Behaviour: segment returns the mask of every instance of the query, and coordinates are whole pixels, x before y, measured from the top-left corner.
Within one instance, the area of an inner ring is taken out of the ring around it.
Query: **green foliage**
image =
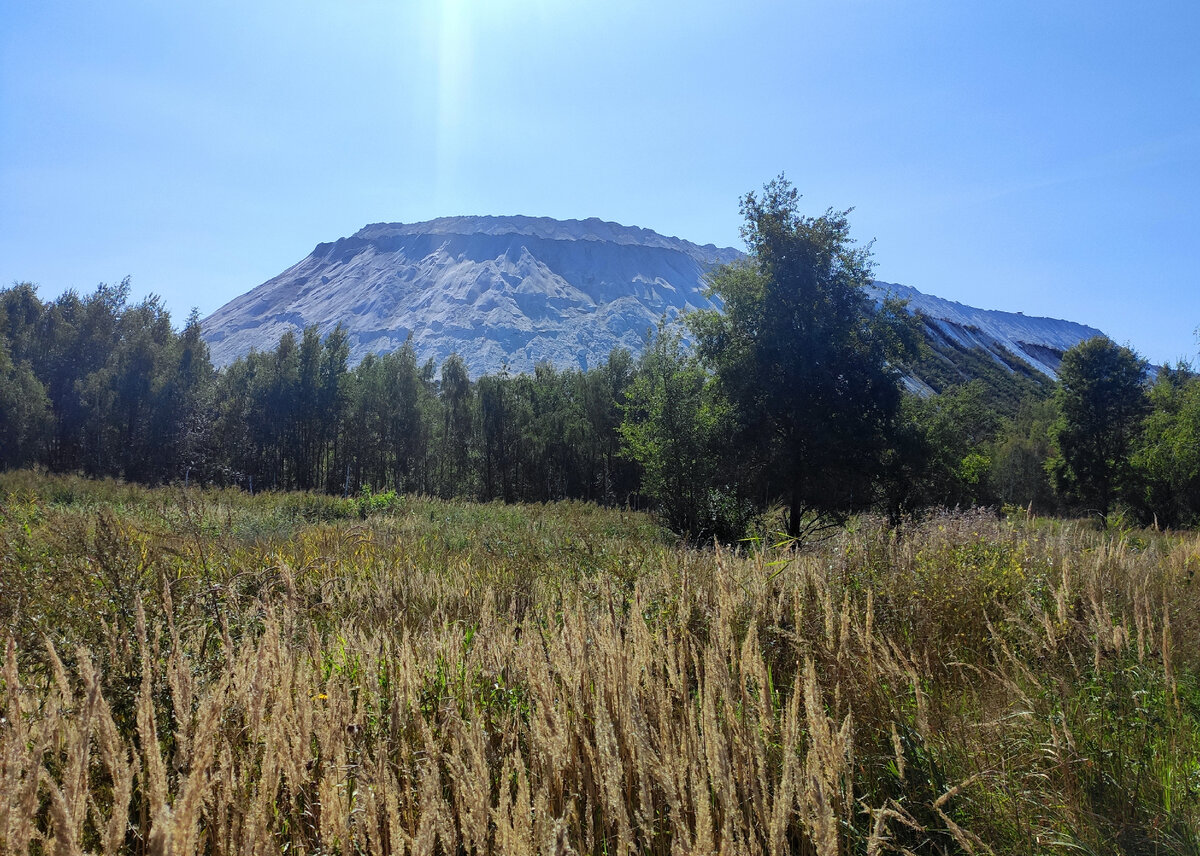
[[[877,309],[864,290],[871,281],[870,247],[857,247],[849,233],[848,212],[829,211],[817,218],[799,214],[797,191],[782,176],[766,185],[761,198],[750,192],[741,201],[749,259],[717,270],[710,278],[710,295],[722,303],[723,310],[696,313],[688,319],[702,360],[713,370],[721,391],[733,407],[735,429],[731,444],[744,474],[744,495],[787,503],[789,534],[797,535],[808,520],[835,518],[873,503],[897,423],[901,397],[895,363],[916,341],[910,318],[900,305],[890,302]]]
[[[1163,370],[1148,394],[1152,410],[1145,420],[1140,438],[1132,457],[1132,464],[1140,476],[1145,492],[1140,504],[1164,525],[1193,525],[1200,517],[1200,378],[1185,367],[1181,367]]]
[[[442,365],[441,374],[442,424],[440,434],[440,494],[446,496],[470,496],[474,493],[470,480],[471,439],[473,418],[471,406],[470,383],[465,364],[457,354],[453,354]]]
[[[919,449],[911,453],[920,457],[919,476],[908,483],[912,498],[906,503],[911,506],[935,505],[967,507],[988,504],[992,498],[990,475],[992,464],[992,444],[1000,429],[1000,418],[993,407],[985,383],[977,380],[925,399],[910,397],[906,402],[905,417],[916,427],[920,440]]]
[[[38,460],[45,447],[45,439],[50,433],[53,423],[53,416],[45,388],[34,374],[28,362],[13,364],[5,337],[0,328],[0,467],[20,467]]]
[[[992,466],[990,481],[996,499],[1002,504],[1046,512],[1056,509],[1056,502],[1047,471],[1047,463],[1053,450],[1050,435],[1051,427],[1057,418],[1057,410],[1053,401],[1041,398],[1025,399],[1012,419],[1006,420],[992,451]]]
[[[401,498],[393,489],[380,492],[373,492],[369,486],[364,485],[360,494],[356,500],[359,516],[364,518],[370,515],[392,512],[401,507]]]
[[[368,355],[351,374],[349,385],[349,403],[343,433],[343,450],[350,466],[351,485],[389,485],[400,491],[430,491],[431,474],[428,465],[430,437],[429,425],[424,415],[434,394],[418,365],[410,336],[401,348],[383,356]]]
[[[152,296],[136,305],[128,305],[129,280],[115,286],[101,285],[85,299],[69,291],[50,303],[41,303],[33,287],[25,283],[0,292],[0,352],[6,349],[11,365],[0,359],[0,398],[7,393],[18,396],[1,409],[13,424],[0,425],[0,448],[6,448],[0,466],[34,461],[57,470],[82,470],[94,475],[116,475],[151,483],[182,477],[187,469],[203,464],[204,444],[202,440],[212,371],[195,313],[182,332],[176,333],[159,298]]]
[[[685,323],[697,347],[691,356],[679,334],[664,334],[641,362],[622,349],[587,371],[539,365],[532,374],[469,377],[462,359],[420,364],[412,342],[351,368],[345,330],[285,332],[273,350],[251,353],[219,372],[213,371],[195,310],[179,331],[155,296],[131,306],[128,281],[43,302],[28,283],[0,291],[0,469],[27,466],[156,484],[238,486],[253,493],[297,490],[330,494],[293,511],[298,518],[336,520],[374,512],[359,501],[363,490],[516,502],[574,499],[657,508],[669,524],[692,538],[738,540],[750,527],[778,528],[764,513],[786,515],[789,538],[802,540],[859,510],[882,509],[894,524],[931,506],[1004,505],[1046,511],[1088,506],[1170,526],[1191,525],[1200,517],[1200,391],[1189,367],[1166,371],[1147,396],[1141,384],[1142,361],[1108,343],[1085,343],[1064,358],[1062,387],[1051,402],[1028,366],[1010,355],[969,352],[935,335],[916,349],[921,322],[893,303],[876,306],[862,291],[870,276],[870,254],[851,240],[846,211],[805,218],[797,212],[797,192],[781,178],[742,200],[750,258],[712,273],[712,292],[725,311],[694,313]],[[896,381],[900,365],[935,380],[939,394],[925,399],[900,395]],[[254,525],[288,527],[280,518]]]
[[[639,362],[637,374],[628,390],[625,418],[620,428],[625,455],[638,463],[642,471],[642,490],[672,530],[702,540],[710,537],[735,538],[742,534],[746,515],[721,482],[724,441],[729,431],[730,409],[694,355],[685,350],[681,330],[660,325]]]
[[[1197,829],[1177,818],[1180,807],[1189,804],[1200,790],[1200,697],[1192,673],[1177,683],[1158,663],[1126,654],[1099,668],[1087,669],[1076,686],[1046,693],[1052,717],[1059,717],[1074,738],[1070,761],[1060,773],[1085,799],[1085,809],[1071,831],[1072,838],[1119,841],[1125,852],[1195,852]]]
[[[1048,464],[1057,489],[1070,500],[1097,511],[1105,517],[1118,499],[1131,497],[1133,476],[1130,459],[1138,430],[1148,407],[1144,381],[1147,363],[1127,348],[1120,347],[1103,337],[1095,337],[1067,350],[1059,370],[1059,385],[1055,397],[1060,416],[1051,429],[1058,453]]]

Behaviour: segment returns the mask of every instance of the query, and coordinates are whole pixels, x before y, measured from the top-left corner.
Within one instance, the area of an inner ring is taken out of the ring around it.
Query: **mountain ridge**
[[[707,272],[744,256],[741,252],[599,219],[561,220],[546,217],[475,215],[439,218],[418,223],[372,223],[337,241],[318,244],[304,259],[217,310],[201,323],[215,363],[224,366],[253,349],[271,350],[283,332],[315,324],[324,335],[340,323],[347,329],[352,361],[399,348],[411,336],[419,357],[440,363],[452,352],[462,356],[473,376],[498,370],[529,371],[540,361],[584,369],[601,361],[617,346],[639,353],[648,330],[685,312],[717,306],[705,293]],[[877,282],[871,286],[877,301],[889,292],[909,301],[909,309],[924,320],[927,334],[958,347],[985,349],[999,364],[1008,365],[1007,352],[1053,379],[1062,351],[1100,331],[1074,322],[972,307],[920,292],[911,286]]]
[[[711,243],[702,245],[674,236],[666,236],[652,230],[636,226],[629,226],[596,218],[558,220],[554,218],[523,215],[460,215],[442,217],[410,224],[396,222],[367,224],[350,237],[375,238],[383,234],[415,235],[420,234],[454,234],[459,235],[482,234],[514,234],[553,239],[609,241],[619,244],[641,244],[681,250],[690,253],[694,249],[725,257],[730,261],[743,254],[734,248],[720,248]]]

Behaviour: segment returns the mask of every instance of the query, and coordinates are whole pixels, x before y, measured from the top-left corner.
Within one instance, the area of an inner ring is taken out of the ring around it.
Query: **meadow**
[[[805,550],[767,536],[728,548],[683,545],[644,515],[586,504],[508,505],[440,501],[389,493],[351,497],[143,487],[22,471],[0,474],[0,619],[6,639],[0,688],[0,854],[327,854],[478,853],[699,854],[1200,853],[1200,536],[978,512],[935,514],[895,529],[867,516]]]

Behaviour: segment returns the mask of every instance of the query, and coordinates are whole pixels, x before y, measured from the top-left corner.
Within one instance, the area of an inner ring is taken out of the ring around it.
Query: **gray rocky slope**
[[[354,364],[369,352],[384,353],[399,348],[411,334],[418,358],[440,362],[456,351],[474,376],[507,367],[512,372],[531,371],[538,361],[582,369],[602,361],[615,346],[640,352],[647,332],[663,317],[713,305],[704,295],[706,271],[741,256],[737,250],[693,243],[646,230],[593,219],[560,221],[542,217],[444,217],[420,224],[371,224],[350,237],[319,245],[301,262],[222,307],[201,323],[215,364],[224,366],[253,349],[272,350],[284,332],[316,324],[324,334],[340,323],[347,329]],[[890,291],[909,301],[909,309],[925,316],[926,330],[964,347],[1013,354],[1052,377],[1064,349],[1100,332],[1076,323],[973,308],[927,295],[906,286],[876,283],[877,296]]]

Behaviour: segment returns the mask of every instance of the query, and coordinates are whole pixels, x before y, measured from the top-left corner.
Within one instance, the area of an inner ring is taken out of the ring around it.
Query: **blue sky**
[[[706,243],[740,246],[738,197],[783,171],[801,191],[807,213],[853,206],[853,234],[875,242],[876,276],[969,304],[1082,321],[1160,362],[1196,356],[1200,306],[1200,4],[1189,2],[783,2],[492,0],[292,2],[0,2],[0,283],[33,280],[45,297],[131,276],[134,296],[158,293],[179,323],[194,305],[204,315],[301,259],[318,243],[353,233],[366,223],[477,213],[608,219]]]

